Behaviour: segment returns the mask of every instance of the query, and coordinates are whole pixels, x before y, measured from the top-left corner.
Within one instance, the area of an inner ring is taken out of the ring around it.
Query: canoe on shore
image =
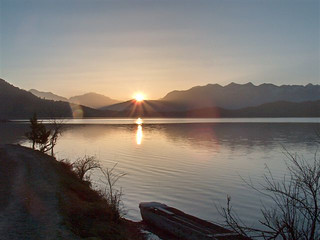
[[[242,236],[229,230],[222,227],[203,220],[187,214],[177,209],[173,208],[161,203],[155,202],[141,202],[139,206],[142,218],[145,223],[150,225],[158,229],[162,232],[165,232],[174,236],[179,239],[194,240],[220,240],[224,239],[233,240],[248,240],[248,238]]]

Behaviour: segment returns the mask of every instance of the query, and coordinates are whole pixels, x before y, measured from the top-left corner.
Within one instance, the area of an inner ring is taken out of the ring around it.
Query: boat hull
[[[226,239],[230,240],[233,239],[237,240],[242,239],[248,239],[227,229],[195,217],[187,214],[179,210],[157,202],[144,202],[139,204],[141,215],[144,222],[160,230],[170,234],[174,236],[179,239],[194,240],[205,240],[222,239]]]

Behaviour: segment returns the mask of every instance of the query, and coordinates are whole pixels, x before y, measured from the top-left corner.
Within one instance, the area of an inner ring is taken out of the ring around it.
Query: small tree
[[[37,117],[36,112],[30,120],[30,132],[28,132],[24,135],[32,142],[32,148],[35,149],[37,144],[38,146],[39,144],[39,150],[43,152],[45,152],[46,146],[48,144],[48,140],[50,135],[50,129],[48,132],[44,124],[41,123],[43,122],[39,122]]]
[[[37,145],[38,149],[42,152],[46,152],[45,153],[50,151],[52,157],[53,155],[54,157],[54,151],[53,153],[54,148],[57,143],[57,138],[61,135],[62,131],[62,125],[63,127],[62,121],[58,121],[55,119],[52,120],[51,125],[51,129],[47,130],[46,126],[40,121],[37,119],[37,115],[35,113],[32,118],[30,120],[30,132],[28,132],[24,135],[31,141],[32,141],[32,148],[35,149]]]
[[[51,131],[46,129],[45,125],[41,123],[41,128],[39,130],[39,138],[37,143],[41,152],[46,152],[48,151],[48,147],[50,143],[49,141],[49,137],[51,133]]]
[[[51,156],[54,156],[54,151],[53,151],[55,146],[56,146],[58,138],[62,133],[63,125],[63,121],[61,120],[59,121],[55,119],[53,119],[51,123],[52,129],[51,127],[51,132],[48,143],[47,150],[51,152]]]
[[[32,149],[35,149],[35,145],[38,138],[38,134],[39,124],[37,119],[37,115],[34,113],[33,117],[29,119],[30,123],[30,132],[28,132],[24,135],[32,142]]]

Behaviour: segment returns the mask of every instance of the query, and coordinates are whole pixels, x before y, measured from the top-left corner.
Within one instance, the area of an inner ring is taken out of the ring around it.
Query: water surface
[[[250,177],[255,184],[261,182],[261,178],[266,171],[266,165],[270,168],[276,178],[280,178],[286,173],[284,148],[293,153],[297,152],[306,159],[312,160],[318,146],[315,142],[315,129],[319,127],[319,119],[281,119],[276,119],[152,119],[142,119],[143,123],[136,124],[137,119],[106,119],[74,120],[68,121],[56,148],[57,158],[67,158],[72,160],[85,155],[96,155],[104,167],[112,167],[116,162],[118,170],[128,174],[117,183],[122,187],[124,194],[123,198],[128,218],[135,220],[141,219],[138,207],[139,202],[146,201],[158,201],[175,207],[204,219],[220,222],[221,218],[214,205],[225,205],[227,195],[231,195],[234,208],[247,223],[255,223],[260,216],[261,200],[267,205],[271,205],[270,201],[249,188],[241,179]],[[28,127],[24,122],[0,124],[0,143],[17,142],[24,143],[23,134]],[[101,174],[95,173],[94,178],[97,185],[101,187]]]

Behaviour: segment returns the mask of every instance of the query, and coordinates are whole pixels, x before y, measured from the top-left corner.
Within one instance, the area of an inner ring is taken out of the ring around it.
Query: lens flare
[[[70,106],[72,113],[73,118],[83,118],[83,111],[81,106],[77,104],[70,103]]]

